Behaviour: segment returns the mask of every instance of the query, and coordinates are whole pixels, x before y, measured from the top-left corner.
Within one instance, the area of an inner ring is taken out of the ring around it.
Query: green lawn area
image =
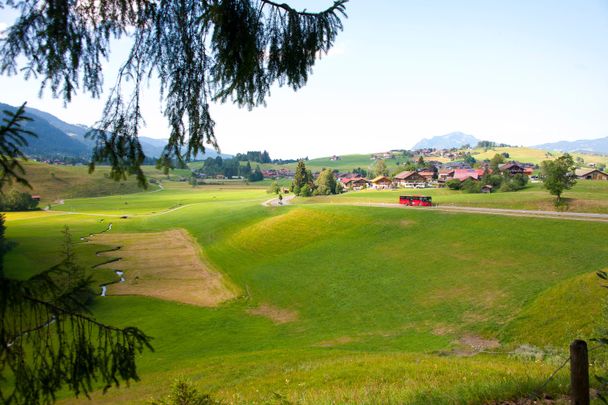
[[[281,397],[295,403],[482,403],[490,400],[519,398],[537,389],[556,367],[571,339],[593,337],[605,292],[593,272],[608,268],[608,224],[600,223],[334,205],[313,203],[281,207],[264,207],[260,203],[270,197],[261,188],[186,187],[169,185],[164,191],[66,201],[53,210],[78,211],[81,215],[52,214],[9,214],[6,235],[15,245],[5,258],[5,268],[12,277],[26,277],[58,262],[62,225],[69,224],[75,239],[114,224],[111,232],[154,232],[183,227],[194,237],[213,266],[245,292],[243,296],[212,309],[143,297],[113,296],[96,298],[92,311],[98,319],[118,326],[136,325],[153,337],[154,351],[139,356],[140,383],[93,396],[96,403],[141,402],[168,392],[173,377],[189,376],[199,389],[231,403],[280,403]],[[555,354],[541,360],[518,356],[483,354],[465,356],[468,339],[502,344],[493,351],[511,351],[528,344]],[[336,201],[355,201],[358,197],[381,201],[395,198],[400,192],[368,191],[335,197]],[[250,311],[264,305],[295,314],[290,322],[278,323]],[[80,262],[88,267],[102,260],[93,253],[101,247],[80,242],[76,249]],[[487,196],[454,193],[459,199],[530,195],[530,202],[542,191],[535,186],[525,191]],[[567,393],[568,375],[564,372],[545,388],[548,393]],[[607,189],[593,190],[595,185],[582,182],[569,194],[601,196]],[[452,201],[446,190],[432,190],[440,204]],[[90,270],[99,282],[107,279],[109,271]],[[108,216],[127,214],[127,220]],[[177,206],[182,208],[158,215]]]
[[[398,203],[399,195],[424,195],[433,197],[433,203],[440,206],[447,205],[478,207],[555,211],[554,203],[555,197],[550,195],[547,190],[543,188],[541,183],[530,183],[525,189],[514,192],[495,192],[491,194],[472,194],[461,191],[451,190],[447,188],[437,189],[417,189],[375,190],[371,189],[345,193],[341,195],[325,197],[317,197],[297,200],[298,203],[320,203],[324,202],[341,203]],[[579,180],[571,190],[565,191],[562,195],[568,203],[567,211],[576,212],[608,213],[608,181]]]

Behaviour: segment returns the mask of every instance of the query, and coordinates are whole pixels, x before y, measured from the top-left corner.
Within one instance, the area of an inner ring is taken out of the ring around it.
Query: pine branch
[[[280,8],[290,13],[296,13],[302,16],[310,16],[314,17],[321,16],[325,14],[331,14],[340,11],[346,18],[345,9],[345,4],[350,0],[342,0],[334,1],[334,4],[326,10],[319,12],[308,12],[305,10],[300,11],[296,10],[289,5],[285,3],[277,3],[273,1],[267,0],[260,0],[263,4],[267,4],[277,8]]]

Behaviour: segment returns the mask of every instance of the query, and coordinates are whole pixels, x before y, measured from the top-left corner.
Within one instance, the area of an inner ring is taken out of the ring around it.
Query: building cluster
[[[338,178],[347,189],[357,190],[367,188],[382,189],[444,187],[448,181],[455,180],[462,182],[469,180],[478,181],[487,173],[492,173],[488,167],[475,169],[461,162],[448,164],[439,169],[429,169],[402,171],[391,178],[387,176],[380,176],[370,179],[351,173],[342,175]],[[534,164],[511,162],[499,166],[500,175],[514,176],[519,174],[534,178]],[[608,174],[596,169],[583,169],[575,171],[577,178],[592,180],[608,180]],[[489,192],[492,188],[486,187],[484,191]]]

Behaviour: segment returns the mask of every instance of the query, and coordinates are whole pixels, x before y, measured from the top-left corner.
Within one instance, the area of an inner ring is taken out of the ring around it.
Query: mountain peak
[[[424,138],[413,146],[413,150],[420,149],[430,148],[441,149],[458,148],[467,144],[474,146],[480,141],[472,135],[466,134],[462,132],[456,131],[443,135],[435,136],[429,139]]]

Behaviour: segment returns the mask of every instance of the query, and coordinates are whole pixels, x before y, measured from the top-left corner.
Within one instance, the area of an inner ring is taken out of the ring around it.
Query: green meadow
[[[154,352],[144,352],[137,360],[142,381],[92,394],[95,403],[144,403],[167,393],[174,378],[186,376],[200,389],[229,404],[265,403],[334,404],[351,403],[477,403],[524,398],[537,391],[566,356],[567,346],[573,338],[592,338],[602,323],[602,308],[606,293],[594,272],[608,268],[608,223],[513,217],[327,204],[327,199],[310,199],[306,203],[280,207],[262,206],[270,196],[260,188],[211,186],[187,187],[182,183],[165,182],[163,190],[90,198],[67,199],[49,212],[7,213],[7,238],[15,244],[5,259],[5,268],[11,277],[26,278],[58,262],[63,227],[68,224],[77,243],[78,261],[89,269],[99,285],[117,278],[111,270],[90,269],[105,259],[94,255],[105,246],[79,241],[80,237],[104,230],[112,223],[111,233],[155,232],[180,228],[186,230],[200,246],[205,259],[242,292],[239,297],[211,309],[134,295],[97,297],[91,311],[101,321],[120,326],[136,325],[153,337]],[[445,190],[433,190],[439,203],[474,204],[475,199],[529,196],[531,202],[539,191],[535,185],[524,191],[486,196],[455,193],[452,201]],[[335,201],[391,201],[401,193],[368,191],[335,197]],[[542,391],[558,397],[568,392],[568,373],[562,370]],[[565,197],[588,194],[603,200],[607,189],[581,183]],[[598,350],[592,353],[593,372],[603,371],[603,358]],[[63,392],[63,403],[87,403],[87,398],[75,399]],[[273,317],[273,313],[290,315],[284,320]]]
[[[448,205],[493,208],[501,208],[552,211],[556,210],[554,205],[555,197],[550,195],[547,190],[543,188],[542,183],[531,183],[523,189],[515,192],[494,192],[490,194],[473,194],[462,191],[444,188],[381,190],[370,189],[345,193],[340,195],[316,197],[309,199],[299,199],[298,203],[398,203],[400,195],[419,195],[432,196],[434,205]],[[579,180],[575,186],[570,190],[565,191],[562,195],[567,205],[561,209],[572,212],[608,213],[608,181]]]

